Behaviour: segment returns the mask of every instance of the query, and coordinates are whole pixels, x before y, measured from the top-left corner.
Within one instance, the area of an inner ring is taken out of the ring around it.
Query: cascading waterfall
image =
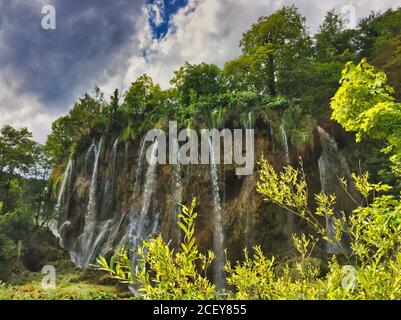
[[[103,203],[101,212],[101,216],[107,215],[109,214],[111,209],[112,209],[113,195],[114,187],[114,178],[115,174],[116,162],[118,143],[118,138],[117,138],[114,143],[112,148],[111,155],[111,160],[109,164],[108,173],[107,179],[105,184],[103,196]]]
[[[270,129],[271,140],[274,141],[274,128],[271,122],[269,123]]]
[[[73,166],[73,162],[72,158],[70,158],[66,167],[61,185],[58,194],[57,199],[56,210],[58,211],[62,210],[63,203],[65,200],[65,193],[68,192],[68,188],[71,181],[72,170]]]
[[[86,215],[84,225],[83,232],[79,238],[77,244],[76,250],[72,256],[75,264],[79,267],[86,267],[89,265],[92,254],[94,249],[92,245],[96,226],[98,205],[97,200],[97,190],[99,162],[100,157],[102,149],[103,141],[103,137],[99,140],[99,144],[94,146],[95,158],[89,194],[89,201]]]
[[[69,206],[69,202],[72,176],[74,164],[72,157],[71,157],[68,162],[66,169],[65,168],[64,174],[57,197],[57,203],[55,209],[58,215],[58,219],[51,220],[48,224],[49,228],[56,238],[58,238],[62,247],[62,239],[59,233],[62,231],[62,227],[66,225]],[[60,220],[63,223],[60,226]]]
[[[136,248],[139,244],[142,239],[146,237],[145,232],[145,226],[153,194],[155,190],[156,186],[157,153],[158,149],[158,141],[157,139],[153,144],[149,161],[149,164],[145,179],[142,207],[139,216],[136,221],[131,216],[131,222],[129,228],[130,233],[131,231],[131,247]],[[156,214],[154,223],[158,223],[158,218]],[[151,228],[154,229],[155,227]],[[152,232],[152,230],[149,231]]]
[[[318,164],[321,183],[322,191],[328,194],[335,193],[335,186],[339,184],[338,177],[350,177],[351,175],[347,162],[343,154],[339,150],[336,141],[322,128],[318,126],[318,130],[321,142],[322,150],[322,155],[318,160]],[[329,237],[334,239],[335,235],[335,229],[333,219],[328,219],[326,222],[326,230]],[[339,249],[338,245],[331,243],[327,243],[326,249],[329,254],[339,253]],[[336,212],[337,218],[340,218]]]
[[[98,224],[98,235],[95,240],[92,246],[94,252],[99,244],[103,239],[103,237],[107,235],[105,234],[110,233],[105,244],[103,247],[102,254],[108,251],[118,233],[121,218],[113,214],[112,210],[113,204],[114,184],[115,176],[116,163],[118,144],[119,142],[117,137],[112,147],[112,150],[110,156],[111,160],[108,167],[108,174],[105,185],[103,193],[103,197],[102,208],[100,212],[100,218],[111,216],[111,218],[105,222]]]
[[[138,158],[138,163],[135,175],[135,180],[133,192],[133,199],[134,199],[139,195],[141,182],[144,169],[145,148],[146,143],[145,139],[142,139],[139,151]]]
[[[129,142],[126,141],[125,144],[125,152],[124,156],[125,154],[124,160],[125,158],[125,166],[128,167],[128,158],[129,146]]]
[[[252,129],[253,125],[253,113],[251,110],[249,113],[248,111],[248,116],[246,129]]]
[[[95,152],[96,146],[95,140],[93,140],[92,144],[90,146],[87,151],[85,158],[85,170],[88,170],[88,166],[89,158],[92,152]]]
[[[285,127],[284,121],[283,120],[280,126],[281,140],[282,147],[285,153],[285,160],[286,164],[290,164],[290,160],[289,149],[288,141],[286,132]]]
[[[290,158],[290,156],[289,147],[287,134],[285,128],[285,124],[284,119],[282,119],[280,127],[281,144],[282,148],[284,151],[284,155],[285,165],[289,165],[291,163]],[[292,231],[294,228],[294,223],[295,223],[293,214],[289,213],[287,213],[287,218],[286,222],[287,226],[287,229]]]
[[[245,214],[245,221],[244,236],[244,240],[246,245],[250,245],[251,243],[251,239],[250,235],[251,231],[251,225],[250,216],[247,214]],[[245,130],[249,129],[253,129],[253,113],[251,110],[248,114],[247,122],[245,123],[244,128]]]
[[[321,184],[322,190],[325,193],[329,193],[328,190],[328,183],[326,173],[328,171],[327,162],[327,158],[326,158],[322,155],[318,160],[318,165]],[[333,219],[329,218],[330,219],[326,219],[326,231],[329,238],[334,238],[335,236],[335,231],[333,221]],[[333,243],[326,243],[326,249],[327,253],[332,254],[339,252],[337,246]]]
[[[178,215],[180,211],[181,213],[181,206],[180,206],[183,200],[183,188],[182,184],[181,165],[179,160],[175,166],[174,164],[173,171],[174,197],[174,201],[172,205],[172,213],[174,217],[174,226],[176,226],[178,230],[177,231],[177,243],[179,243],[181,239],[181,230],[178,226]]]
[[[125,230],[117,246],[118,251],[127,241],[127,239],[132,239],[134,231],[136,229],[138,221],[138,217],[133,209],[131,211],[123,214],[119,223],[118,230],[123,223],[123,222],[126,217],[128,218],[128,222]],[[145,148],[145,139],[143,138],[141,142],[137,158],[137,167],[135,173],[135,178],[133,190],[132,195],[132,199],[135,200],[139,196],[144,166]]]
[[[214,280],[217,287],[222,288],[225,286],[224,279],[224,263],[225,259],[224,252],[224,237],[222,223],[220,194],[217,169],[216,160],[215,154],[211,138],[209,137],[209,141],[210,161],[211,159],[210,167],[211,179],[212,183],[213,201],[214,208],[213,213],[213,223],[214,227],[213,244],[213,248],[216,255],[216,259],[214,265]]]

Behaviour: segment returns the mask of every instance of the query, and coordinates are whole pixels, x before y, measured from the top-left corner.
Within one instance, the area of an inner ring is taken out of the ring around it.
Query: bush
[[[214,285],[210,283],[206,276],[208,268],[214,258],[214,254],[209,251],[207,255],[200,254],[196,243],[194,224],[197,214],[194,210],[196,205],[196,199],[194,199],[189,207],[182,205],[182,212],[179,216],[180,220],[179,225],[184,233],[184,240],[181,246],[182,250],[176,252],[169,248],[168,244],[164,242],[160,236],[155,239],[147,240],[143,241],[137,252],[137,264],[134,270],[133,263],[129,258],[123,247],[118,253],[116,258],[112,257],[109,264],[104,257],[100,256],[97,261],[98,267],[102,270],[106,271],[115,278],[130,285],[134,291],[137,291],[145,299],[160,299],[164,300],[175,299],[211,299],[217,297],[217,293]]]
[[[15,243],[4,235],[0,233],[0,280],[6,281],[7,280],[11,273],[12,266],[16,259],[17,251]]]
[[[296,215],[311,227],[311,234],[292,235],[292,241],[298,254],[296,258],[285,261],[278,261],[275,257],[267,258],[259,246],[254,247],[252,258],[245,249],[243,261],[232,264],[228,261],[225,266],[228,288],[227,299],[266,299],[270,300],[283,299],[401,299],[401,237],[401,204],[399,199],[385,193],[391,188],[387,185],[370,183],[368,173],[361,176],[353,175],[354,185],[361,195],[361,203],[352,213],[335,214],[336,195],[315,194],[316,204],[309,204],[308,187],[303,170],[287,166],[282,173],[277,173],[267,161],[262,159],[260,174],[257,190],[267,202],[271,202]],[[194,235],[194,222],[197,216],[194,211],[195,199],[188,208],[184,205],[179,224],[185,235],[181,251],[175,252],[159,237],[149,240],[144,240],[137,252],[135,268],[123,247],[108,263],[103,256],[98,259],[98,267],[108,272],[115,278],[129,285],[146,299],[206,299],[221,298],[215,287],[207,278],[207,270],[215,255],[211,252],[206,256],[199,253]],[[324,241],[335,245],[340,251],[328,258],[327,272],[323,272],[320,267],[322,261],[312,256],[315,248]],[[326,223],[331,218],[333,222],[334,234],[327,234]],[[349,239],[349,243],[342,243],[344,234]],[[346,180],[341,180],[343,187],[347,188]]]

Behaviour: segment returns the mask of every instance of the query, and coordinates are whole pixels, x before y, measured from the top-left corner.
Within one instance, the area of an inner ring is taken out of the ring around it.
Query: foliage
[[[342,252],[347,255],[348,263],[352,263],[351,270],[355,270],[352,286],[344,285],[344,270],[334,257],[329,267],[329,271],[324,279],[316,276],[320,274],[314,269],[312,278],[306,283],[306,290],[302,291],[302,295],[291,296],[291,289],[284,296],[274,285],[281,284],[287,288],[303,288],[302,284],[293,279],[284,277],[289,272],[285,267],[280,279],[270,276],[268,290],[264,287],[266,283],[262,281],[254,283],[255,288],[248,288],[237,276],[245,272],[245,276],[254,276],[263,270],[259,264],[257,268],[252,268],[248,257],[242,265],[238,265],[236,270],[230,270],[232,274],[231,283],[236,285],[239,294],[254,298],[259,298],[257,292],[271,292],[273,286],[274,290],[269,297],[275,299],[285,298],[296,299],[398,299],[401,294],[401,274],[398,269],[401,261],[401,256],[398,250],[400,245],[401,219],[399,212],[401,208],[400,200],[391,195],[378,194],[389,191],[390,187],[381,183],[377,184],[370,183],[368,174],[353,177],[355,187],[361,194],[363,201],[352,213],[344,214],[334,223],[336,230],[336,239],[330,239],[325,233],[325,229],[318,220],[324,216],[326,222],[329,217],[335,217],[333,210],[336,197],[332,195],[326,195],[322,193],[315,195],[317,204],[314,213],[307,206],[306,181],[303,173],[289,166],[278,175],[268,162],[262,159],[261,164],[261,177],[257,188],[259,193],[263,195],[265,201],[274,203],[284,208],[305,220],[323,240],[340,242],[342,233],[347,233],[350,243],[350,253]],[[301,254],[301,261],[305,259],[308,246],[316,240],[308,240],[303,234],[301,239],[294,238],[294,243],[297,249]],[[273,265],[274,259],[264,260],[257,251],[253,263],[262,262]]]
[[[315,36],[316,41],[315,48],[315,55],[318,61],[327,62],[337,60],[346,52],[355,52],[356,48],[353,39],[357,31],[353,29],[346,29],[345,22],[340,13],[334,10],[331,10],[327,12],[324,20]]]
[[[253,24],[248,32],[243,34],[240,44],[243,50],[243,55],[233,61],[226,64],[225,70],[231,80],[234,80],[238,89],[243,90],[247,90],[254,89],[256,92],[267,93],[274,96],[278,93],[284,95],[295,96],[301,92],[304,83],[303,79],[305,70],[302,66],[306,65],[311,55],[311,40],[307,32],[305,24],[305,18],[301,16],[295,6],[290,6],[281,8],[271,15],[266,17],[260,17],[257,23]]]
[[[387,78],[385,73],[377,70],[372,66],[368,64],[366,60],[362,60],[356,67],[353,63],[348,63],[345,67],[342,73],[341,86],[333,98],[331,104],[331,108],[333,109],[332,118],[342,125],[346,131],[356,131],[356,142],[360,142],[365,135],[375,139],[384,140],[387,142],[387,148],[383,149],[388,153],[393,152],[391,159],[395,165],[394,169],[399,173],[401,165],[401,135],[400,125],[401,121],[401,104],[395,101],[393,95],[394,89],[387,84]]]
[[[264,201],[273,203],[306,221],[319,236],[323,239],[331,243],[336,243],[337,239],[330,238],[326,231],[325,226],[318,217],[323,217],[327,219],[335,219],[333,210],[335,201],[335,195],[326,195],[322,192],[316,195],[315,199],[318,205],[315,211],[309,203],[308,187],[302,165],[300,170],[296,170],[291,166],[286,166],[283,172],[277,173],[274,168],[270,165],[268,161],[262,158],[259,164],[261,166],[260,177],[256,187],[257,192],[263,196]]]
[[[202,64],[194,65],[187,63],[178,70],[174,72],[174,77],[171,81],[171,84],[174,85],[180,98],[182,105],[187,106],[192,103],[197,101],[201,97],[215,95],[221,92],[223,84],[222,72],[216,65],[203,63]]]
[[[28,173],[30,167],[34,162],[35,143],[32,139],[32,134],[25,128],[17,130],[8,125],[6,125],[0,129],[0,174],[7,173],[11,175],[19,171],[24,173]]]
[[[400,56],[401,10],[399,9],[390,9],[383,12],[373,13],[366,18],[362,19],[359,25],[360,26],[360,30],[356,38],[356,42],[360,48],[359,58],[366,57],[371,63],[385,72],[388,77],[390,85],[394,87],[396,90],[395,94],[398,99],[401,98],[401,83],[399,78],[401,67],[400,61],[401,55]]]
[[[285,131],[290,140],[292,146],[295,146],[299,153],[305,153],[307,145],[313,146],[314,132],[316,125],[316,121],[309,115],[304,113],[300,107],[296,105],[296,107],[289,108],[283,113],[283,117],[282,119]]]
[[[54,164],[64,159],[76,149],[78,144],[85,142],[85,139],[91,135],[100,132],[104,132],[108,124],[108,112],[110,112],[111,108],[107,108],[103,93],[101,92],[99,88],[95,88],[95,94],[92,96],[86,93],[83,98],[80,98],[74,105],[68,114],[56,120],[52,125],[52,131],[46,143],[46,147],[51,157]]]
[[[44,289],[42,285],[42,280],[47,275],[40,272],[27,273],[12,278],[8,283],[0,282],[0,300],[111,300],[122,299],[126,293],[112,284],[97,284],[102,278],[98,275],[89,277],[84,270],[72,268],[68,262],[68,266],[63,266],[61,262],[65,263],[65,261],[55,262],[56,274],[55,289]]]
[[[131,119],[135,119],[143,117],[147,113],[151,111],[156,107],[159,102],[161,91],[160,86],[154,83],[152,79],[148,75],[144,74],[135,81],[128,90],[125,95],[123,109],[124,107],[124,114]]]
[[[216,297],[216,289],[209,281],[206,276],[208,268],[214,258],[214,254],[209,251],[207,255],[200,254],[196,243],[194,224],[198,214],[194,211],[196,204],[195,198],[189,206],[182,205],[182,212],[179,216],[180,220],[179,225],[184,233],[184,239],[181,245],[181,251],[176,252],[169,248],[169,244],[165,243],[160,236],[154,239],[148,240],[143,240],[142,245],[138,247],[135,269],[124,248],[121,248],[116,258],[112,257],[109,263],[101,255],[97,261],[99,269],[109,272],[114,278],[136,287],[138,292],[144,294],[144,299],[211,299]]]
[[[244,252],[245,258],[244,262],[238,262],[233,268],[229,262],[225,268],[228,275],[227,282],[232,286],[233,290],[229,297],[234,299],[257,300],[298,300],[319,299],[319,292],[316,280],[320,272],[319,264],[308,256],[314,245],[314,238],[308,238],[304,235],[299,236],[293,235],[293,242],[300,256],[293,264],[289,262],[282,264],[278,263],[274,257],[270,258],[266,258],[259,246],[254,247],[254,256],[250,258],[246,249]]]

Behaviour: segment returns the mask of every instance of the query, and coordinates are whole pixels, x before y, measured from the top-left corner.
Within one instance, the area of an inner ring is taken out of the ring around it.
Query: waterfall
[[[251,111],[248,112],[247,124],[245,128],[248,129],[252,129],[253,127],[253,112]]]
[[[94,165],[92,175],[90,188],[89,195],[89,201],[87,211],[85,217],[83,232],[79,238],[77,244],[79,247],[77,251],[74,255],[76,260],[75,263],[78,267],[86,267],[89,265],[92,254],[93,248],[92,244],[95,232],[97,217],[96,218],[98,206],[97,199],[97,190],[99,162],[100,156],[102,149],[103,141],[103,137],[99,140],[99,144],[94,146],[95,158]]]
[[[69,201],[71,185],[72,176],[74,163],[71,156],[68,162],[67,166],[64,172],[63,177],[58,193],[57,198],[57,203],[55,209],[59,219],[54,219],[47,223],[49,228],[56,238],[58,238],[62,247],[62,239],[60,235],[62,228],[65,225],[64,222],[67,218],[69,205]],[[62,226],[59,222],[63,222]]]
[[[70,182],[71,178],[71,174],[73,165],[73,161],[71,157],[69,160],[63,176],[62,182],[58,193],[57,200],[56,208],[58,212],[61,209],[62,205],[63,197],[65,193],[67,184]]]
[[[89,156],[90,158],[91,153],[95,151],[96,147],[96,144],[94,139],[91,145],[88,149],[85,157],[85,170],[89,169],[88,168]]]
[[[133,199],[134,199],[139,195],[141,182],[143,173],[144,166],[145,150],[146,141],[145,141],[144,137],[141,142],[141,143],[138,156],[138,163],[135,175],[135,180],[133,192]]]
[[[319,176],[320,174],[321,187],[323,192],[328,194],[328,182],[327,178],[326,173],[329,169],[327,165],[328,161],[327,162],[327,158],[322,155],[318,160]],[[329,238],[334,238],[335,236],[335,230],[333,220],[332,218],[328,218],[327,220],[326,218],[326,231]],[[333,243],[326,242],[326,249],[327,253],[331,254],[338,253],[338,249],[336,245]]]
[[[111,161],[109,162],[108,173],[107,179],[105,184],[103,196],[103,203],[101,213],[101,217],[109,215],[112,208],[113,197],[114,185],[114,178],[115,174],[116,162],[118,143],[118,138],[117,138],[114,143],[112,149],[110,157],[111,157]]]
[[[213,203],[214,207],[213,214],[213,225],[214,229],[213,242],[213,248],[216,255],[216,260],[214,264],[214,279],[216,286],[220,288],[224,287],[224,263],[225,259],[224,248],[224,237],[222,223],[221,208],[220,193],[218,181],[218,175],[217,170],[216,159],[214,150],[211,138],[209,136],[209,145],[211,162],[210,166],[210,170],[212,181]]]
[[[254,115],[253,111],[249,111],[246,115],[244,113],[242,116],[242,120],[244,129],[251,129],[253,128],[254,120]]]
[[[173,171],[173,178],[174,198],[171,211],[173,216],[174,227],[177,228],[177,244],[180,245],[181,237],[181,230],[178,226],[178,222],[179,220],[178,215],[181,211],[181,206],[183,199],[183,188],[182,184],[181,165],[179,160],[175,166],[174,164]]]
[[[149,164],[146,175],[145,180],[143,195],[142,207],[139,216],[136,220],[132,217],[130,218],[131,222],[129,228],[131,236],[131,247],[135,248],[139,245],[141,240],[145,237],[144,232],[149,209],[151,204],[152,196],[155,190],[156,186],[157,153],[158,149],[158,141],[157,138],[153,145],[151,152],[151,157],[149,160]],[[131,234],[134,232],[136,234]],[[157,215],[156,218],[158,220]],[[138,165],[141,166],[141,164]]]
[[[274,138],[275,138],[274,134],[274,130],[273,123],[271,120],[267,119],[268,131],[269,136],[270,140],[268,143],[268,146],[270,141],[271,143],[271,150],[274,154],[275,150],[275,143]]]
[[[281,143],[285,153],[285,162],[286,164],[290,164],[290,160],[289,149],[288,141],[286,132],[285,127],[284,121],[283,120],[280,126],[281,139]]]
[[[111,151],[109,164],[108,169],[108,174],[103,192],[103,199],[102,208],[100,212],[100,219],[111,216],[111,218],[104,223],[97,226],[100,230],[92,246],[93,250],[91,251],[95,251],[98,244],[109,231],[109,234],[107,240],[102,249],[102,254],[105,254],[110,248],[111,250],[112,243],[117,235],[122,221],[122,219],[112,211],[113,206],[114,186],[116,163],[118,144],[119,142],[117,137],[114,143]]]
[[[273,126],[271,122],[269,122],[270,130],[271,139],[274,144],[274,130]]]
[[[129,142],[126,141],[125,144],[125,158],[124,156],[125,162],[125,166],[128,167],[128,158],[129,146]]]
[[[344,155],[339,150],[336,141],[322,128],[318,126],[318,130],[321,142],[322,150],[322,154],[318,161],[318,164],[322,191],[328,194],[337,193],[337,190],[341,190],[340,184],[338,180],[339,177],[343,177],[350,178],[351,173]],[[335,234],[335,229],[333,219],[327,219],[326,224],[326,230],[329,237],[334,238]],[[327,243],[326,251],[330,254],[338,253],[339,249],[338,245],[331,243]],[[336,213],[335,213],[337,218],[341,217]]]
[[[134,231],[136,229],[138,221],[138,217],[133,209],[132,210],[123,214],[120,221],[118,225],[118,231],[123,224],[123,222],[127,217],[128,222],[124,232],[117,246],[117,251],[126,243],[127,239],[132,239]],[[142,179],[144,163],[145,151],[145,141],[144,137],[141,141],[137,158],[137,166],[135,174],[135,178],[133,190],[132,195],[132,199],[136,200],[140,193],[140,188]],[[113,238],[110,240],[114,240],[114,236]],[[109,236],[112,237],[112,235]]]

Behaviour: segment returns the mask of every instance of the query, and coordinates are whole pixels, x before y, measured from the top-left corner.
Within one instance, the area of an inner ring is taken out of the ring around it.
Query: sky
[[[0,125],[9,124],[15,127],[28,127],[36,140],[43,143],[50,131],[52,122],[66,113],[85,92],[93,92],[93,87],[98,86],[104,91],[106,96],[111,95],[115,88],[125,91],[138,76],[147,73],[164,88],[168,87],[174,71],[186,62],[195,63],[207,62],[221,65],[240,54],[239,42],[243,33],[261,16],[268,15],[285,5],[295,4],[307,19],[307,24],[311,33],[315,32],[329,9],[336,9],[355,16],[356,20],[366,16],[373,10],[401,7],[401,0],[191,0],[0,0]],[[41,22],[48,12],[42,13],[43,6],[55,7],[55,29],[44,29]]]

